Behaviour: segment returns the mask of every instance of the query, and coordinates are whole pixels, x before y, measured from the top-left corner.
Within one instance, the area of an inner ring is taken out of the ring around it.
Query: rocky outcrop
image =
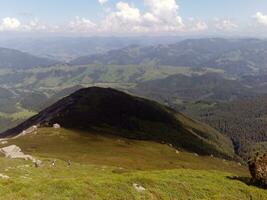
[[[22,131],[21,133],[14,137],[12,138],[17,138],[21,136],[26,136],[24,135],[31,134],[32,133],[37,134],[38,126],[36,125],[34,125]]]
[[[29,155],[25,155],[20,148],[21,147],[19,147],[15,145],[11,145],[0,149],[0,152],[5,155],[6,158],[15,159],[21,159],[34,161],[35,159],[33,157]]]
[[[258,185],[264,188],[267,188],[267,154],[261,155],[258,154],[254,157],[256,158],[251,159],[248,163],[249,164],[249,168],[252,178],[251,182],[256,185]]]

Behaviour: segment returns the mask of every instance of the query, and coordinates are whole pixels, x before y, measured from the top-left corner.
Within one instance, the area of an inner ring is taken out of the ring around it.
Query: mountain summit
[[[18,126],[5,132],[0,135],[2,137],[10,137],[20,134],[24,130],[34,125],[43,126],[51,126],[56,123],[60,124],[63,127],[68,129],[88,131],[96,131],[101,133],[119,136],[131,139],[144,140],[150,140],[160,142],[168,143],[176,147],[201,154],[208,155],[213,154],[217,156],[228,158],[233,158],[234,154],[231,142],[217,131],[206,125],[191,119],[167,107],[153,101],[148,100],[130,95],[113,89],[107,88],[90,87],[90,88],[81,89],[67,97],[64,98]]]

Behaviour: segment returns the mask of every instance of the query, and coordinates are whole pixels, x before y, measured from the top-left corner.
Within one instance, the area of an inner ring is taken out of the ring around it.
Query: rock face
[[[264,188],[267,188],[267,154],[262,155],[257,154],[254,159],[250,160],[248,164],[249,164],[249,168],[252,178],[252,183],[255,184],[256,184]]]
[[[29,155],[25,155],[21,150],[20,147],[19,147],[15,145],[10,145],[12,146],[8,146],[0,149],[0,152],[4,154],[5,156],[5,157],[13,159],[17,159],[32,160],[33,162],[34,158],[33,157]]]

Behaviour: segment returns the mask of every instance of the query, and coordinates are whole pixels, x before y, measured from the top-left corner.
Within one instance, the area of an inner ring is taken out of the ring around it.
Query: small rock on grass
[[[9,179],[10,177],[6,175],[2,174],[0,174],[0,178],[5,179]]]
[[[142,186],[136,183],[134,183],[133,186],[134,187],[136,191],[140,193],[145,191],[146,189]]]

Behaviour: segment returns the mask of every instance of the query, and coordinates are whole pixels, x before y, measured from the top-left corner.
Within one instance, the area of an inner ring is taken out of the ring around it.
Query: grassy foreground
[[[248,173],[244,167],[240,167],[234,162],[225,161],[215,158],[198,156],[192,153],[182,152],[177,153],[174,149],[167,145],[150,142],[126,140],[121,138],[117,138],[92,134],[77,133],[73,131],[62,129],[39,129],[37,134],[32,134],[7,141],[9,144],[16,144],[21,147],[23,151],[37,157],[43,161],[43,167],[35,168],[29,161],[12,160],[0,157],[0,174],[9,176],[8,180],[0,177],[0,199],[10,200],[47,199],[97,199],[124,199],[128,200],[141,199],[194,199],[199,200],[203,199],[252,200],[263,200],[267,199],[266,191],[246,184],[242,181],[233,178],[234,176],[247,177]],[[133,184],[140,184],[145,190],[141,192],[136,190]],[[49,162],[53,159],[57,159],[56,167],[51,167]],[[71,159],[72,163],[71,167],[67,167],[66,159]]]
[[[262,200],[267,199],[266,191],[250,186],[238,180],[231,180],[232,174],[216,171],[193,170],[187,169],[179,169],[155,171],[129,171],[124,169],[101,166],[74,164],[68,169],[65,162],[59,161],[54,169],[47,164],[41,168],[35,168],[24,163],[12,163],[13,167],[9,167],[5,174],[10,176],[10,179],[4,180],[0,180],[0,199],[14,200],[15,199],[101,199],[167,199],[224,199],[231,200],[240,199],[244,200],[249,199]],[[147,189],[143,192],[137,192],[133,186],[136,183]],[[2,160],[0,162],[8,162]]]

